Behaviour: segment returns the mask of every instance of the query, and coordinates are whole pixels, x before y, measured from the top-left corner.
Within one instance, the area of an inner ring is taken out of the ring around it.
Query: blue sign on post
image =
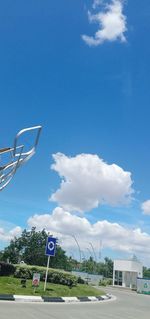
[[[48,256],[55,256],[56,244],[56,238],[50,237],[48,237],[46,246],[46,250],[45,254]]]

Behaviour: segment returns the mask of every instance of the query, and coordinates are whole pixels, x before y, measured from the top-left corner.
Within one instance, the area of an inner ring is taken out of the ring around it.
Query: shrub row
[[[76,286],[78,278],[68,273],[55,270],[51,269],[49,269],[48,272],[47,281],[52,283],[65,285],[72,286]],[[14,277],[19,278],[32,279],[33,277],[33,273],[37,272],[40,273],[40,277],[41,281],[45,281],[46,269],[42,267],[28,267],[18,266],[17,264],[16,269],[14,275]]]
[[[14,274],[15,270],[15,266],[11,264],[3,262],[0,261],[0,276],[8,276]]]
[[[19,278],[32,279],[33,277],[33,273],[37,272],[40,273],[41,282],[45,280],[46,271],[45,267],[34,266],[18,265],[14,265],[0,261],[0,276],[7,276],[14,275],[14,277]],[[47,281],[53,283],[71,286],[76,286],[78,282],[79,283],[84,283],[84,280],[66,272],[61,271],[57,270],[49,269],[48,274]]]
[[[107,278],[100,280],[99,285],[102,286],[112,285],[113,284],[113,280],[110,278]]]

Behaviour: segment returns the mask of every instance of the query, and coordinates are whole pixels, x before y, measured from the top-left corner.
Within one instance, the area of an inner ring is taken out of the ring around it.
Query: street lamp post
[[[96,273],[96,269],[97,259],[95,251],[93,246],[91,242],[89,242],[90,247],[91,246],[93,252],[94,258],[95,256],[95,261],[96,263],[94,268],[95,268],[95,273]],[[93,269],[93,270],[94,270],[94,269]]]
[[[93,252],[94,258],[95,256],[95,260],[97,263],[97,259],[95,251],[93,246],[91,242],[89,242],[90,247],[91,246]]]
[[[78,241],[77,242],[77,237],[76,239],[75,235],[71,235],[69,236],[73,237],[77,245],[79,251],[80,261],[80,265],[82,261],[81,253],[81,249]]]
[[[85,273],[87,273],[87,263],[85,255],[83,251],[81,251],[82,255],[83,255],[82,259],[85,263]]]

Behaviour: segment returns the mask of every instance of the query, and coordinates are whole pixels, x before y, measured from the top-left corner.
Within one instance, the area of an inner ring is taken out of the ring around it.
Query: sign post
[[[46,290],[47,279],[49,266],[50,258],[50,256],[54,256],[53,257],[55,256],[56,246],[56,238],[50,237],[48,237],[46,247],[46,251],[45,253],[48,257],[47,265],[46,274],[45,278],[44,291]]]

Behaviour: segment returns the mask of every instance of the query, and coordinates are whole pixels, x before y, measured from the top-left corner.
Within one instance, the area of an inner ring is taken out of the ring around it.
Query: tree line
[[[0,260],[6,262],[8,261],[13,264],[17,264],[23,261],[28,265],[47,266],[47,257],[45,254],[45,250],[47,239],[47,233],[44,228],[42,231],[36,231],[36,227],[34,227],[29,231],[24,229],[20,237],[12,239],[9,245],[2,251],[0,251]],[[92,256],[88,259],[84,259],[80,264],[76,259],[67,256],[65,250],[62,249],[60,245],[57,244],[55,258],[50,258],[50,268],[54,268],[68,270],[66,271],[78,270],[89,273],[94,274],[98,274],[102,275],[107,278],[112,278],[113,274],[113,261],[109,258],[105,256],[104,261],[96,262],[92,257]],[[144,267],[144,277],[150,277],[150,269]]]
[[[22,261],[29,265],[47,266],[47,257],[45,254],[45,250],[47,238],[47,233],[44,228],[42,231],[36,231],[36,227],[34,227],[29,231],[24,229],[20,237],[12,239],[10,243],[4,250],[0,252],[0,260],[6,262],[8,261],[13,264],[17,264]],[[107,257],[105,258],[104,262],[97,263],[91,256],[88,260],[83,260],[81,263],[74,258],[70,256],[70,257],[67,256],[65,250],[62,249],[60,245],[57,244],[55,258],[50,258],[50,268],[64,269],[68,271],[77,270],[94,274],[101,274],[107,277],[112,277],[113,268],[113,264],[112,260]]]

